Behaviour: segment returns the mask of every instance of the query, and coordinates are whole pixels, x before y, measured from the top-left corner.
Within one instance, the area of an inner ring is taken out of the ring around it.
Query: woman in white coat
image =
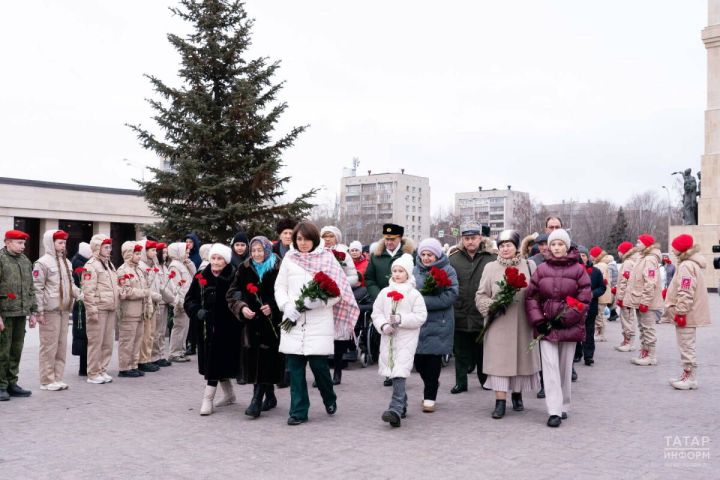
[[[353,288],[359,284],[359,279],[355,264],[349,253],[348,247],[342,243],[342,235],[340,230],[334,226],[324,226],[320,231],[320,235],[325,247],[330,250],[336,258],[342,269],[346,275],[351,288]],[[333,365],[334,363],[333,385],[341,384],[343,363],[343,356],[348,349],[353,338],[354,332],[342,331],[344,332],[336,332],[334,346]]]
[[[375,329],[382,333],[379,360],[379,375],[392,379],[393,393],[389,408],[382,415],[382,420],[394,427],[401,427],[401,418],[405,418],[407,406],[406,381],[412,370],[421,327],[426,322],[427,310],[422,294],[415,288],[415,280],[413,275],[414,263],[411,255],[404,254],[392,263],[390,285],[381,290],[373,305],[372,319]],[[403,296],[396,301],[391,297],[396,296]]]
[[[282,330],[279,351],[287,355],[287,368],[290,376],[291,402],[288,425],[298,425],[307,421],[310,406],[305,376],[306,364],[309,363],[322,397],[327,413],[333,415],[337,409],[336,398],[329,370],[327,356],[334,353],[334,340],[336,332],[353,331],[359,312],[347,278],[333,254],[321,244],[320,233],[316,226],[308,222],[300,222],[293,231],[292,245],[282,262],[275,284],[275,297],[279,308],[284,312],[283,318],[295,324],[289,331]],[[302,287],[312,281],[315,274],[321,270],[335,281],[342,295],[327,301],[305,299],[304,305],[307,310],[299,312],[294,303],[300,296]]]

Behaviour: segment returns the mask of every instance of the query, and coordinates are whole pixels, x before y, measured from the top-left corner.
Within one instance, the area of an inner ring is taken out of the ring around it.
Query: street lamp
[[[142,181],[144,182],[145,180],[144,176],[145,170],[145,166],[137,164],[138,163],[133,162],[126,158],[123,158],[122,161],[128,166],[138,168],[141,170]]]
[[[665,186],[663,184],[662,188],[666,191],[668,199],[667,213],[668,227],[669,228],[671,224],[671,201],[669,189]]]

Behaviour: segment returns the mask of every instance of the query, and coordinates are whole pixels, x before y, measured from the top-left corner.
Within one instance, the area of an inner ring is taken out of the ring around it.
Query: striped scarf
[[[354,326],[358,319],[360,311],[346,276],[332,253],[324,248],[318,248],[308,253],[302,253],[292,247],[283,259],[298,265],[313,276],[321,270],[336,282],[341,292],[341,298],[333,307],[333,313],[336,339],[352,339],[354,335]]]

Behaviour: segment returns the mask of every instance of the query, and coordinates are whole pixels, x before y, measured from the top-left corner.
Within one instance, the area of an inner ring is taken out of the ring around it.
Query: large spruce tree
[[[144,146],[166,161],[169,169],[150,168],[155,178],[138,182],[150,207],[162,220],[151,231],[166,238],[177,238],[190,231],[196,231],[204,242],[215,241],[226,243],[237,229],[243,229],[253,235],[273,233],[276,220],[285,217],[302,217],[308,213],[316,189],[311,189],[292,201],[283,201],[284,185],[290,177],[279,177],[283,151],[290,147],[305,127],[296,127],[283,136],[273,138],[274,126],[288,105],[276,99],[282,84],[271,81],[280,64],[264,58],[246,58],[251,41],[252,20],[248,18],[242,2],[227,0],[181,0],[181,7],[169,10],[193,26],[192,33],[183,38],[169,33],[167,38],[180,54],[181,64],[178,73],[182,84],[173,88],[156,77],[146,74],[160,98],[148,100],[155,111],[154,119],[158,128],[153,132],[139,125],[130,125]]]
[[[613,253],[620,243],[624,241],[629,240],[627,231],[628,227],[628,223],[622,206],[620,207],[617,214],[616,220],[609,233],[607,245],[604,245],[609,253]]]

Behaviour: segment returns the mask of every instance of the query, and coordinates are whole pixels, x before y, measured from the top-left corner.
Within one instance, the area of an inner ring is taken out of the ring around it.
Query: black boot
[[[504,417],[506,408],[506,400],[500,400],[496,399],[495,409],[492,413],[492,418],[496,419],[500,419]]]
[[[578,375],[573,366],[572,369],[571,376],[571,380],[572,382],[576,382],[578,378]]]
[[[341,384],[342,373],[342,369],[337,366],[336,366],[334,370],[333,381],[333,385],[337,385]]]
[[[87,359],[86,355],[80,355],[79,368],[78,375],[81,376],[87,376]]]
[[[541,388],[538,392],[536,397],[540,399],[545,398],[544,386],[544,382],[542,374],[542,371],[540,371]]]
[[[277,399],[274,393],[274,387],[271,383],[270,385],[265,385],[265,389],[264,400],[262,404],[261,411],[269,411],[277,406]]]
[[[253,396],[251,401],[244,414],[256,418],[260,416],[262,409],[262,405],[261,405],[264,392],[263,386],[259,384],[255,384]]]
[[[12,397],[27,397],[31,396],[31,391],[24,389],[17,384],[10,384],[7,389],[7,393]]]
[[[522,393],[518,392],[513,392],[511,395],[511,399],[514,411],[523,411],[524,407],[522,397]]]

